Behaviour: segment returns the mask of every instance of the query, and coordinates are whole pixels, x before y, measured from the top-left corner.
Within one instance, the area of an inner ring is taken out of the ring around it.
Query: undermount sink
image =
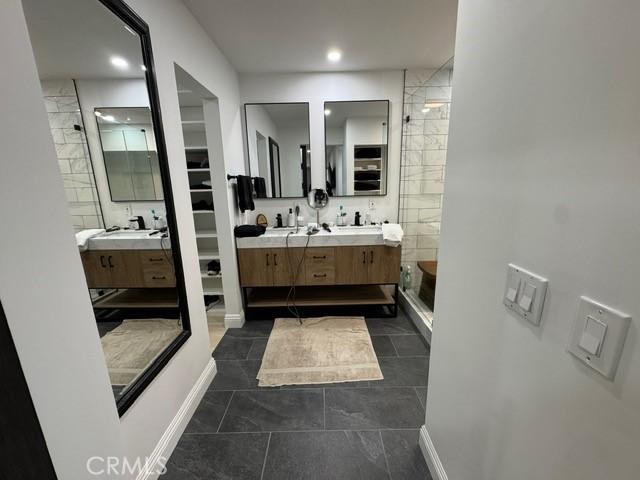
[[[156,230],[118,230],[111,232],[105,232],[89,239],[88,244],[89,249],[98,250],[140,250],[170,248],[170,243],[168,239],[164,239],[164,244],[162,243],[163,239],[161,233],[150,234]]]

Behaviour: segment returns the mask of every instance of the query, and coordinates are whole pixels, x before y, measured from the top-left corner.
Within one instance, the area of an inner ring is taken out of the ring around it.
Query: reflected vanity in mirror
[[[249,165],[249,174],[253,180],[256,198],[298,198],[306,196],[310,186],[311,175],[309,123],[309,103],[246,103],[245,107],[245,128]]]
[[[164,200],[150,109],[145,107],[135,108],[112,108],[101,107],[93,109],[97,121],[105,169],[111,197],[113,202],[134,201],[145,201]]]
[[[386,195],[387,191],[389,100],[378,100],[376,101],[350,101],[324,102],[325,124],[325,153],[326,187],[329,196],[351,196],[370,195],[375,196]]]
[[[22,0],[62,179],[68,204],[69,216],[76,233],[76,242],[93,308],[93,316],[85,320],[96,325],[119,414],[123,414],[190,336],[190,326],[168,165],[157,92],[148,26],[120,0],[58,0],[54,2]],[[78,295],[87,296],[87,291],[77,291]]]

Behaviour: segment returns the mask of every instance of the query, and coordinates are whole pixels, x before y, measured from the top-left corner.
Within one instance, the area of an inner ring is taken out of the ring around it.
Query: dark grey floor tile
[[[250,359],[262,360],[266,347],[269,338],[258,338],[252,340],[252,344],[247,358]]]
[[[387,357],[389,356],[394,357],[398,356],[390,337],[385,335],[378,336],[371,336],[372,344],[377,357]]]
[[[269,337],[274,324],[274,320],[247,320],[242,328],[228,328],[224,336],[239,338],[250,338]]]
[[[382,438],[392,480],[432,480],[423,455],[418,444],[419,430],[389,430],[381,431]]]
[[[98,321],[100,322],[96,322],[99,333],[99,335],[101,338],[107,334],[107,333],[116,328],[123,323],[121,322],[123,321]]]
[[[367,318],[366,323],[371,336],[380,335],[405,334],[414,334],[418,332],[410,319],[405,314],[400,311],[397,317],[391,318]]]
[[[337,389],[325,390],[326,430],[345,429],[394,428],[415,428],[421,426],[424,422],[424,409],[420,403],[413,388],[398,388]]]
[[[273,433],[270,440],[263,478],[267,480],[312,480],[321,479],[344,480],[373,480],[389,478],[380,437],[378,431],[335,431],[333,432],[303,432]]]
[[[246,433],[244,434],[208,434],[184,435],[172,455],[167,466],[167,473],[161,476],[161,480],[228,480],[232,479],[253,480],[260,480],[269,436],[269,433]]]
[[[427,396],[427,387],[414,387],[419,398],[423,406],[426,406]]]
[[[234,393],[220,428],[220,432],[276,431],[307,430],[322,429],[324,423],[323,390],[310,390],[245,391],[239,391]]]
[[[216,347],[213,353],[213,358],[217,360],[242,360],[247,359],[250,350],[253,342],[252,339],[229,337],[225,334]]]
[[[231,398],[232,392],[228,391],[218,391],[209,390],[205,394],[187,427],[184,433],[216,433]]]
[[[427,386],[429,359],[426,355],[422,357],[381,357],[378,360],[384,379],[370,382],[372,387],[383,386]]]
[[[424,338],[420,335],[395,335],[390,338],[399,356],[425,356],[429,354],[429,349]]]
[[[253,389],[257,388],[258,382],[256,378],[262,361],[256,360],[223,360],[221,361],[216,361],[217,371],[209,390],[232,390]]]

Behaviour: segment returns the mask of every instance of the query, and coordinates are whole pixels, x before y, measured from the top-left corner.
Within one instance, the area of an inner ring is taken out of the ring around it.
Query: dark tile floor
[[[431,479],[418,445],[418,429],[424,423],[429,349],[409,319],[400,311],[398,317],[366,320],[384,378],[380,381],[356,382],[337,384],[258,388],[256,377],[273,323],[268,320],[248,321],[242,329],[229,329],[213,353],[219,371],[169,461],[163,480],[266,479],[289,480],[358,479],[427,480]]]

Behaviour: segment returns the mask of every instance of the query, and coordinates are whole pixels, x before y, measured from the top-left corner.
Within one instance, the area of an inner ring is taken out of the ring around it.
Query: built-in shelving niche
[[[221,271],[213,275],[209,274],[209,262],[218,262],[218,269],[220,256],[219,252],[215,208],[211,183],[213,173],[210,168],[209,153],[206,140],[204,116],[202,106],[183,106],[181,101],[181,119],[187,165],[191,202],[195,228],[202,285],[206,303],[214,297],[219,297],[219,302],[209,303],[207,309],[212,310],[224,311],[224,296]]]

